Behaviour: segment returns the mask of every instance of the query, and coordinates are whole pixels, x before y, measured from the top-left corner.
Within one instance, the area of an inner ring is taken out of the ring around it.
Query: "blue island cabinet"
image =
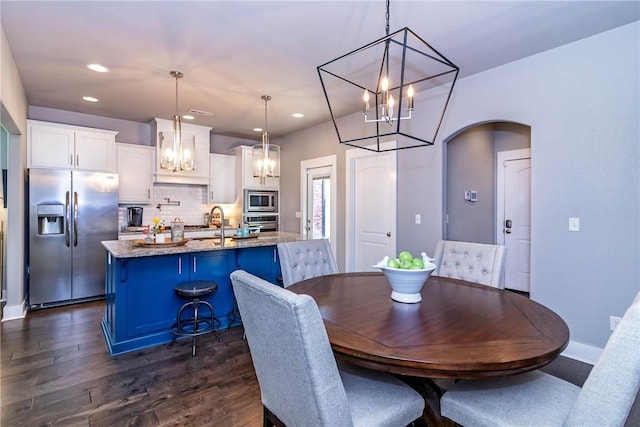
[[[265,247],[243,248],[237,249],[237,262],[238,268],[244,270],[269,282],[282,286],[281,279],[281,268],[277,248],[276,246],[263,246]]]
[[[185,300],[175,295],[174,288],[178,283],[190,280],[210,280],[216,282],[218,286],[216,293],[206,299],[214,306],[216,318],[220,320],[220,328],[226,327],[228,321],[226,314],[233,309],[233,296],[230,283],[229,273],[234,270],[236,265],[234,251],[220,250],[222,251],[199,252],[145,257],[115,258],[107,253],[106,294],[106,310],[102,325],[110,355],[116,355],[138,349],[171,342],[170,326],[175,322],[178,310]]]

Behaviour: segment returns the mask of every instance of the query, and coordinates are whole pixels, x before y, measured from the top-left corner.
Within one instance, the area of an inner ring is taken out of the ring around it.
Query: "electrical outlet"
[[[621,320],[621,317],[614,316],[610,316],[610,330],[613,331],[615,330]]]

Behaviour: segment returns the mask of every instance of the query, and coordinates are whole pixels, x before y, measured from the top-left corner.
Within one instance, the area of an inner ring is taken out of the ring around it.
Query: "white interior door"
[[[347,151],[347,192],[346,263],[346,271],[378,271],[371,267],[385,256],[396,253],[396,151],[378,153],[357,149]]]
[[[530,256],[531,234],[531,167],[530,150],[516,150],[512,152],[499,153],[498,158],[499,163],[498,188],[498,194],[503,196],[498,199],[498,223],[496,228],[498,231],[497,242],[506,246],[505,274],[505,288],[526,292],[530,292]]]
[[[334,254],[336,253],[335,241],[336,223],[336,156],[329,156],[320,158],[303,161],[301,163],[301,234],[314,238],[329,238]]]

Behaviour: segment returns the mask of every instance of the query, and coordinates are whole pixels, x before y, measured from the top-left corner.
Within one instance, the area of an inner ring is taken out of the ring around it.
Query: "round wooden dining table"
[[[400,303],[391,299],[391,288],[383,273],[360,272],[329,275],[305,280],[288,287],[291,291],[312,296],[319,307],[333,351],[337,358],[354,364],[411,378],[419,377],[431,379],[473,379],[516,374],[539,368],[553,361],[568,344],[569,330],[565,322],[553,311],[525,296],[508,291],[454,279],[432,276],[428,278],[421,292],[422,301],[418,303]],[[440,416],[432,413],[429,418]]]
[[[315,300],[323,318],[332,348],[336,354],[354,363],[376,369],[406,375],[434,378],[479,378],[520,373],[544,366],[556,358],[568,343],[569,331],[565,322],[551,310],[521,295],[508,291],[454,279],[430,276],[422,289],[422,301],[418,303],[401,303],[390,299],[391,289],[383,273],[362,272],[330,275],[305,280],[288,287],[290,291],[311,295]]]

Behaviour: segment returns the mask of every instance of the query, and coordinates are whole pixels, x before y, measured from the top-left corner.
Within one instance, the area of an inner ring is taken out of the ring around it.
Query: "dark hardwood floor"
[[[191,340],[179,340],[171,350],[161,346],[113,357],[108,354],[100,325],[104,310],[103,301],[30,312],[26,319],[3,322],[1,326],[1,426],[69,425],[80,426],[150,426],[154,425],[223,426],[261,426],[262,410],[259,389],[246,342],[242,340],[242,330],[237,327],[221,335],[225,342],[219,343],[211,333],[199,338],[196,358],[191,357]]]
[[[246,342],[242,340],[242,329],[237,327],[221,334],[225,342],[219,343],[212,334],[199,338],[196,358],[191,357],[190,340],[180,340],[169,350],[161,346],[113,357],[108,354],[100,326],[105,304],[100,301],[30,312],[25,319],[2,322],[0,332],[1,349],[0,360],[0,426],[32,426],[51,425],[74,426],[144,426],[167,425],[192,426],[259,426],[263,423],[259,389]],[[543,370],[579,385],[583,383],[592,366],[561,357]],[[637,400],[627,425],[640,425]]]

